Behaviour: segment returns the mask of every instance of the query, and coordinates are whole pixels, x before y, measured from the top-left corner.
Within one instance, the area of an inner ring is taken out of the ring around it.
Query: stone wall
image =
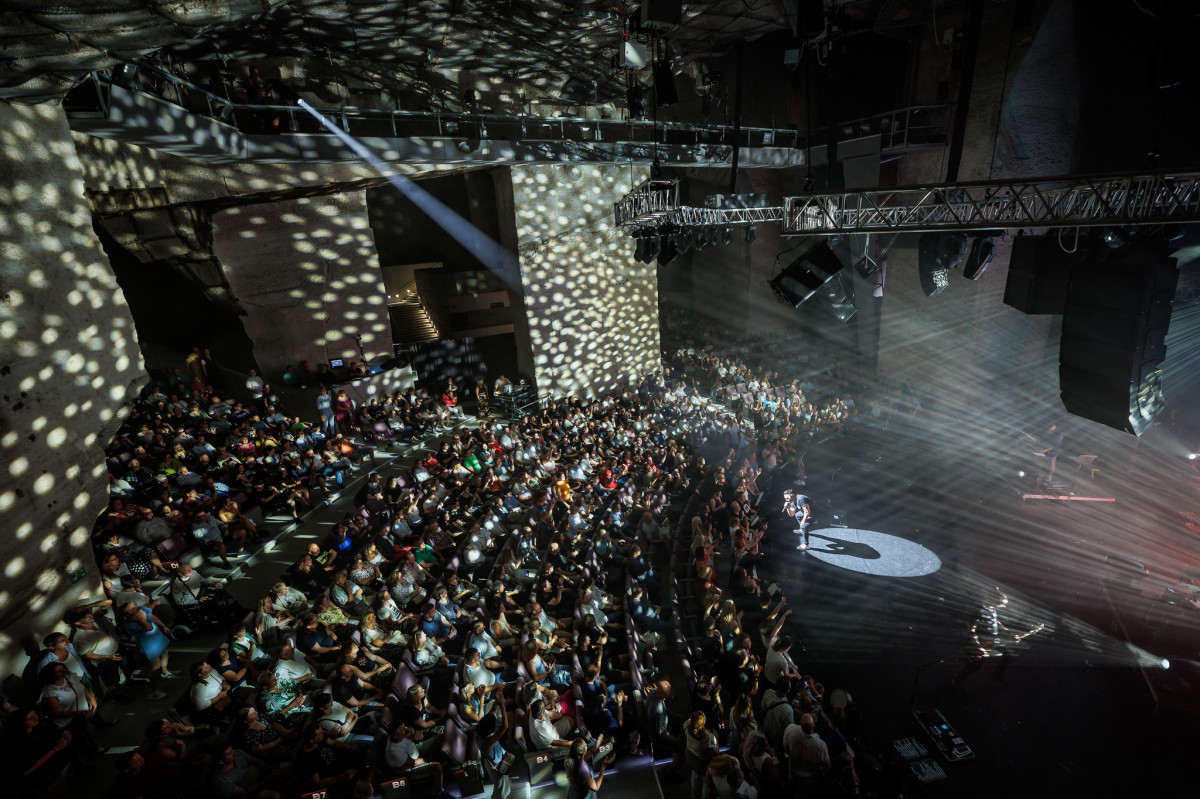
[[[656,267],[634,261],[634,239],[614,224],[612,203],[647,177],[645,168],[569,165],[510,168],[522,289],[536,384],[542,394],[590,396],[636,384],[638,377],[660,368]]]
[[[373,235],[367,217],[365,191],[237,207],[213,215],[214,252],[222,264],[232,290],[246,314],[242,321],[254,345],[255,357],[264,374],[279,374],[287,365],[309,360],[312,366],[335,359],[360,359],[360,352],[354,336],[359,333],[368,359],[392,353],[391,327],[386,306],[386,298]]]
[[[0,486],[0,522],[4,578],[0,585],[0,675],[21,671],[25,658],[24,646],[54,630],[67,609],[100,596],[100,585],[89,542],[91,527],[107,501],[107,477],[102,449],[117,426],[121,406],[145,381],[132,318],[100,243],[93,232],[82,167],[61,108],[54,106],[0,106],[0,281],[3,285],[0,323],[0,440],[5,480]]]

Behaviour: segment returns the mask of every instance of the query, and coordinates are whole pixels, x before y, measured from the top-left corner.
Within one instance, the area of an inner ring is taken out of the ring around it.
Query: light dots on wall
[[[39,496],[45,496],[52,490],[56,482],[54,476],[48,472],[38,476],[34,482],[32,487],[35,494]]]

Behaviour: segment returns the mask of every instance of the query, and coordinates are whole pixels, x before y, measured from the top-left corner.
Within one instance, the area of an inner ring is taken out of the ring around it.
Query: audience
[[[20,726],[9,718],[5,738],[32,767],[23,783],[40,789],[99,751],[86,730],[104,698],[123,702],[135,669],[148,663],[153,698],[163,698],[171,630],[229,629],[227,644],[191,667],[192,685],[176,706],[199,725],[186,740],[157,721],[143,749],[120,758],[113,796],[137,796],[152,781],[178,796],[202,757],[210,795],[287,795],[318,789],[370,795],[380,780],[421,768],[444,798],[443,744],[449,724],[471,731],[489,780],[504,787],[514,734],[565,763],[572,790],[596,790],[611,756],[641,757],[647,746],[672,761],[662,774],[676,781],[689,766],[694,794],[745,797],[858,785],[847,705],[828,713],[821,688],[796,665],[798,643],[780,631],[791,612],[756,574],[778,487],[803,481],[803,452],[814,436],[851,434],[864,400],[837,363],[818,374],[809,364],[751,363],[750,351],[717,353],[682,341],[664,373],[649,375],[632,390],[595,399],[563,398],[522,419],[489,418],[487,384],[477,383],[478,420],[463,415],[452,380],[430,401],[411,391],[355,406],[324,364],[313,379],[323,390],[312,420],[290,416],[261,377],[247,378],[248,405],[213,393],[200,351],[166,381],[145,388],[107,451],[115,498],[96,524],[93,543],[115,625],[95,606],[73,613],[74,643],[57,633],[47,638],[39,706]],[[265,586],[251,611],[232,600],[219,577],[279,531],[272,518],[295,519],[352,479],[378,438],[413,439],[454,421],[472,425],[442,439],[413,468],[393,477],[372,473],[354,495],[351,513],[316,537],[298,560]],[[690,717],[677,707],[669,681],[674,655],[688,668]],[[140,580],[167,580],[163,600],[142,593]],[[179,555],[199,546],[204,574]]]

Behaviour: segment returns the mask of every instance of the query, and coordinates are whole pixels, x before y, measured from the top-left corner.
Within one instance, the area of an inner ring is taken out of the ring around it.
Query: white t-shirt
[[[102,629],[97,624],[97,629],[91,630],[76,629],[73,642],[81,656],[92,654],[99,656],[110,656],[119,653],[119,641],[117,637]]]
[[[71,712],[86,710],[89,708],[84,685],[77,676],[68,672],[62,686],[51,684],[44,686],[39,696],[38,704],[42,704],[46,699],[52,697],[56,699],[60,711]],[[69,716],[64,718],[52,718],[48,721],[58,728],[65,728],[74,718]]]
[[[296,657],[290,660],[280,657],[276,662],[273,672],[278,681],[290,686],[312,671],[298,650],[295,650]]]
[[[319,722],[322,728],[327,732],[339,727],[347,722],[351,716],[351,710],[338,702],[332,702],[328,711],[322,717]]]
[[[536,749],[549,749],[552,745],[553,741],[558,739],[558,733],[553,723],[543,714],[542,718],[533,721],[530,726],[530,738]]]
[[[222,678],[213,671],[204,679],[194,683],[190,691],[190,698],[194,706],[199,710],[207,710],[212,704],[212,700],[222,691]]]
[[[389,741],[385,751],[385,759],[389,767],[396,769],[404,768],[409,762],[417,756],[417,746],[411,738],[403,738],[399,742]]]
[[[494,672],[480,664],[475,666],[464,665],[464,676],[472,682],[477,687],[488,687],[494,684],[497,678]]]

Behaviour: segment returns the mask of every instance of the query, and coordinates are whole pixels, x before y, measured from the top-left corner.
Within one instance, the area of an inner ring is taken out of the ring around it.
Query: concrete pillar
[[[0,588],[0,675],[20,671],[25,658],[24,645],[62,627],[59,619],[73,606],[102,596],[89,538],[93,523],[108,501],[107,478],[103,452],[120,419],[119,409],[146,381],[131,316],[92,225],[81,166],[61,107],[0,104],[0,263],[0,401],[0,443],[5,481],[0,486],[0,525],[3,555]]]
[[[634,261],[634,240],[613,222],[613,203],[647,177],[647,169],[624,166],[554,166],[510,167],[522,289],[534,365],[534,380],[542,394],[589,396],[636,385],[637,378],[660,368],[660,353],[656,267]]]
[[[309,360],[314,370],[320,362],[361,358],[355,336],[359,333],[368,359],[392,354],[392,338],[381,272],[366,209],[365,192],[360,191],[231,208],[213,215],[214,252],[224,267],[229,283],[243,310],[245,328],[254,345],[255,358],[264,374],[279,374],[287,365]]]

